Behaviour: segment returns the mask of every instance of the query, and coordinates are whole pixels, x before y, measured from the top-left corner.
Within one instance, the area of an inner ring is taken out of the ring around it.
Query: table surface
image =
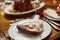
[[[10,23],[11,19],[7,17],[6,18],[4,12],[0,10],[0,36],[1,34],[1,33],[8,30],[10,26],[9,24],[11,23],[11,21]],[[46,39],[43,40],[54,40],[58,37],[60,36],[60,32],[55,30],[54,27],[53,29],[51,25],[51,30],[52,28],[51,33]],[[5,37],[7,39],[5,40],[9,40],[9,39]],[[48,3],[47,1],[46,5]]]

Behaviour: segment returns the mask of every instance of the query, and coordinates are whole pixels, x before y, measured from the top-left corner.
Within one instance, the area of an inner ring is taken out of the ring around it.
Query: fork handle
[[[60,31],[58,27],[53,24],[48,20],[45,21],[50,24],[53,28],[59,31]]]
[[[51,20],[49,21],[57,26],[60,26],[60,24],[57,23]]]

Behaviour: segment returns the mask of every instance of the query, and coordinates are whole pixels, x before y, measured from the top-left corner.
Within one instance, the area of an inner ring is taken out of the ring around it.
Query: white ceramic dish
[[[18,30],[16,26],[19,24],[21,24],[30,22],[37,21],[33,19],[27,19],[25,20],[19,21],[10,26],[9,30],[8,31],[10,37],[16,40],[41,40],[47,37],[51,32],[51,28],[49,24],[44,21],[42,21],[43,23],[43,29],[44,29],[42,33],[40,35],[36,36],[31,36],[20,32],[19,34],[18,31]],[[39,21],[40,21],[40,20],[39,19]]]
[[[60,18],[55,19],[48,16],[44,16],[47,18],[55,21],[60,21]]]
[[[30,13],[42,8],[45,4],[43,1],[42,4],[41,2],[39,7],[29,11],[24,12],[14,13],[9,12],[9,10],[12,10],[12,6],[11,5],[5,8],[4,11],[5,14],[16,15],[18,15]]]
[[[60,15],[59,17],[55,10],[51,9],[48,9],[44,11],[46,17],[49,19],[57,21],[60,21]]]

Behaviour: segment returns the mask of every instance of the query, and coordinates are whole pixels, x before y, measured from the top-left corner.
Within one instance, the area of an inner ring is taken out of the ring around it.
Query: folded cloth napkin
[[[45,11],[44,9],[44,14],[52,18],[58,19],[59,18],[60,20],[60,15],[59,17],[55,10],[51,9],[46,9]]]

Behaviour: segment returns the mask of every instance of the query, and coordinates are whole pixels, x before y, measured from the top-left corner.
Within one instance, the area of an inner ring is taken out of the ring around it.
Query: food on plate
[[[32,8],[31,0],[27,1],[29,0],[14,0],[14,9],[17,10],[22,11],[20,12],[31,10]]]
[[[23,12],[31,10],[39,7],[40,6],[38,2],[37,4],[35,1],[28,0],[30,1],[26,0],[14,0],[14,3],[12,5],[13,10],[8,10],[15,13],[16,12]]]
[[[42,33],[43,29],[43,25],[42,21],[34,21],[36,22],[32,22],[28,24],[23,24],[17,25],[18,30],[23,32],[26,33],[33,34],[34,35],[38,35]]]

